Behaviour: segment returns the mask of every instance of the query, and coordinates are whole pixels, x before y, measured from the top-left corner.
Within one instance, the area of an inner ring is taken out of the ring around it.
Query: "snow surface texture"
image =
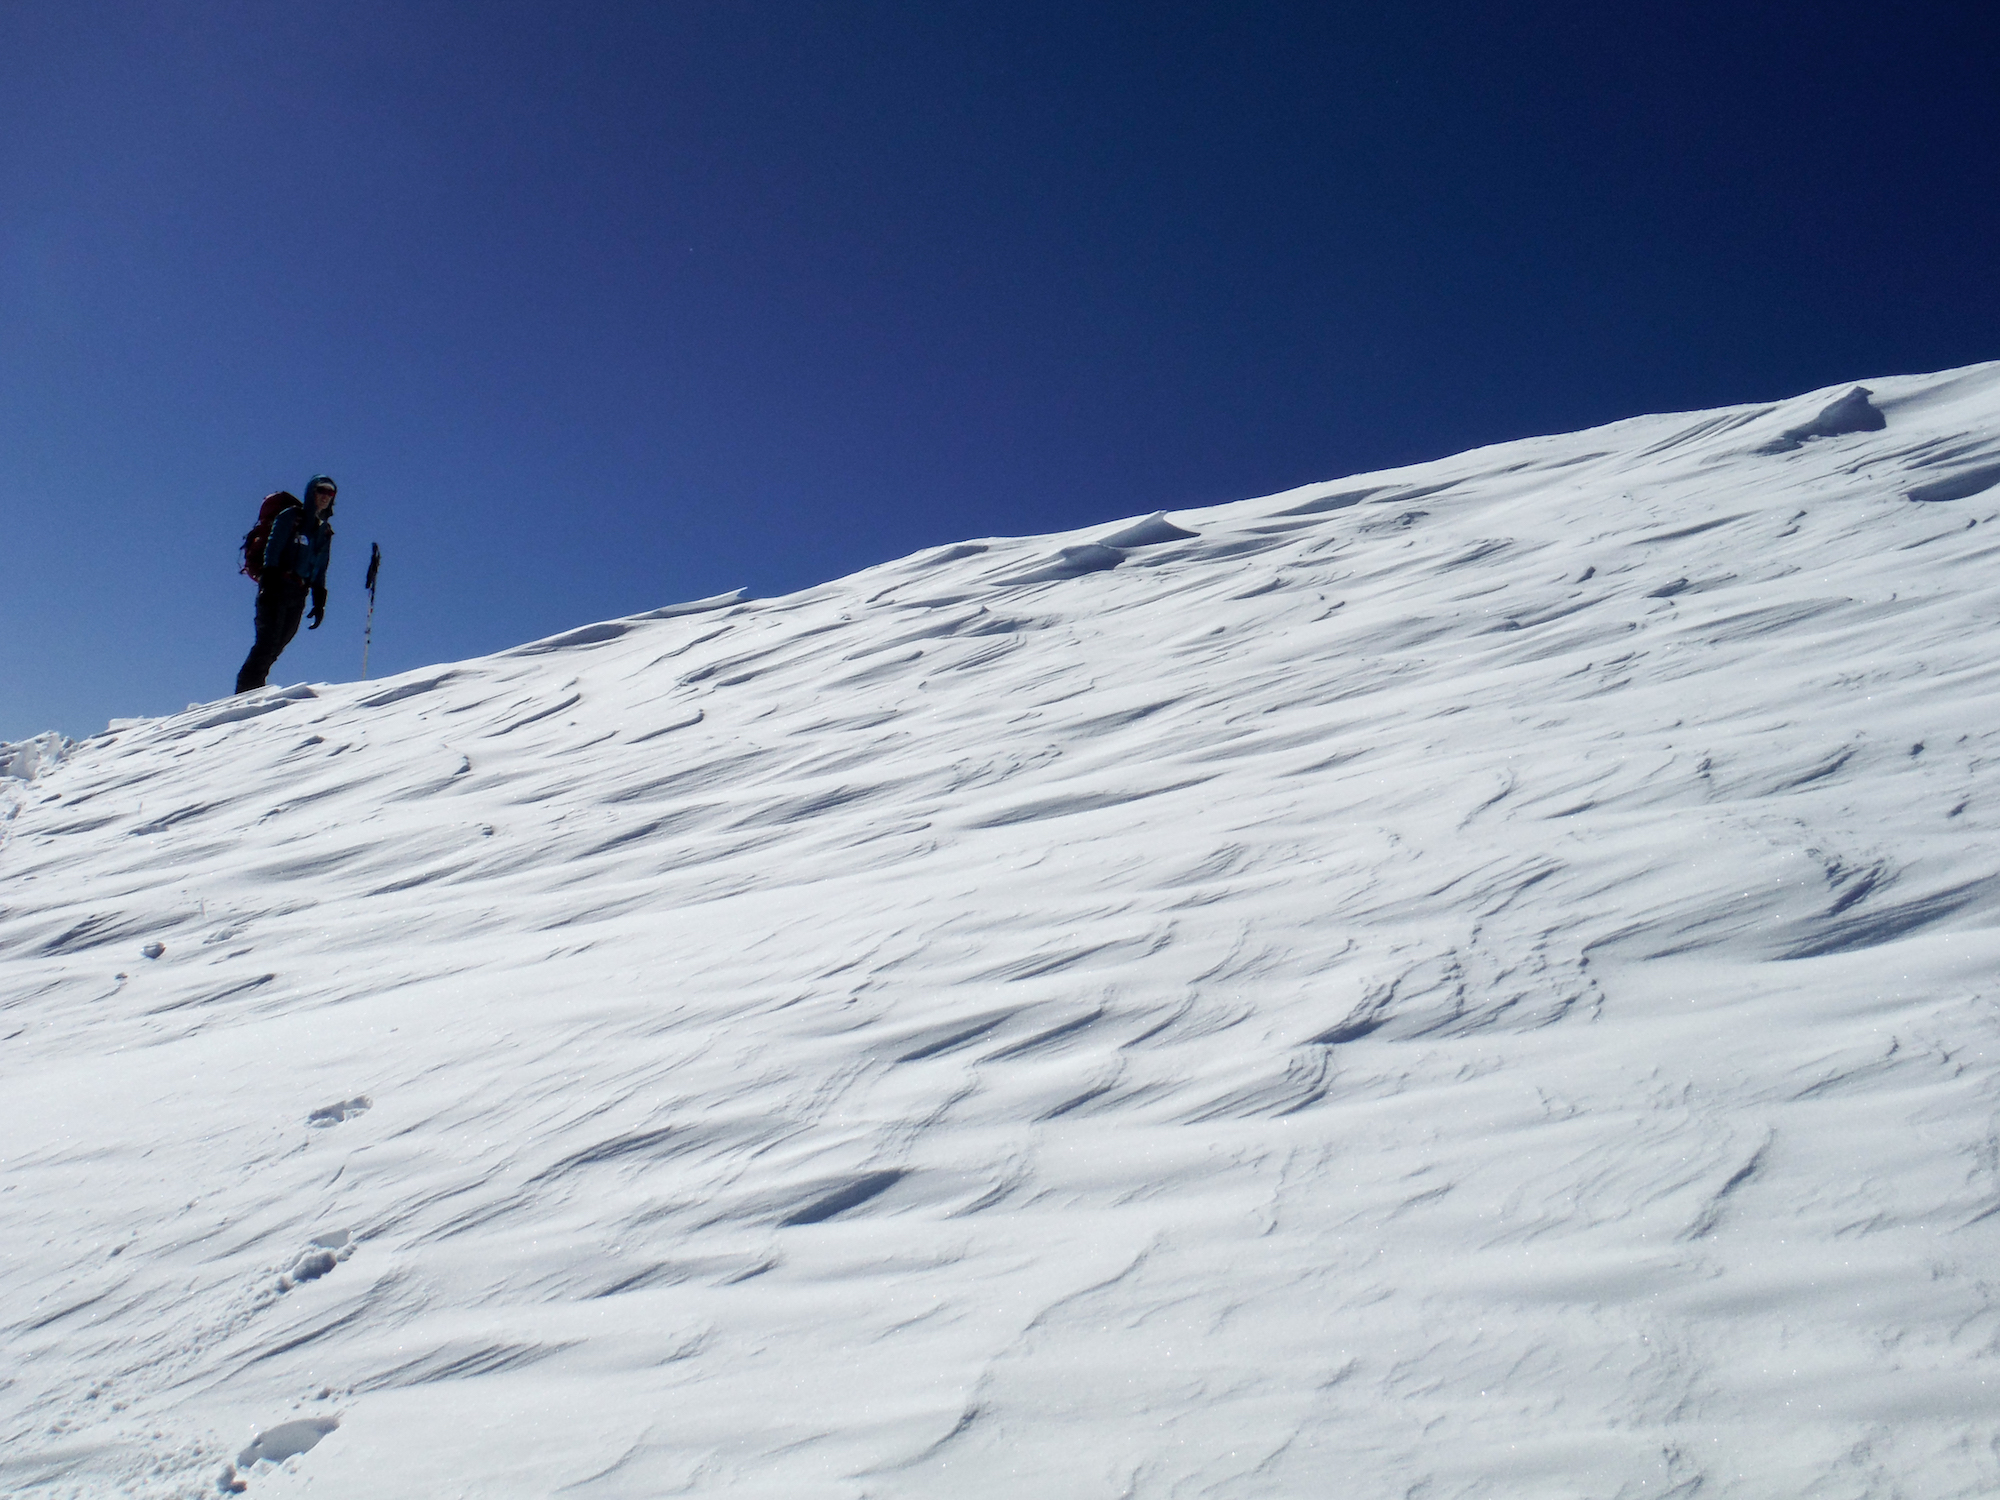
[[[1999,797],[2000,364],[1698,415],[1646,418],[1090,534],[962,544],[775,601],[709,600],[382,682],[280,689],[120,727],[38,772],[1,861],[0,1491],[21,1495],[539,1497],[1988,1496],[2000,1491]]]

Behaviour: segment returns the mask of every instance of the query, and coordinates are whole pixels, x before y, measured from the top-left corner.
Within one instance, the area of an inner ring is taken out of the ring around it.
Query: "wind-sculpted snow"
[[[933,549],[785,599],[699,601],[385,682],[281,690],[119,726],[19,780],[1,870],[0,1490],[27,1495],[732,1496],[1982,1496],[2000,1492],[1999,1143],[1999,541],[2000,366],[1716,412],[1645,418],[1123,526]]]
[[[14,820],[28,796],[28,785],[45,771],[60,763],[73,747],[72,742],[50,731],[19,743],[0,742],[0,848],[4,846],[11,834]]]

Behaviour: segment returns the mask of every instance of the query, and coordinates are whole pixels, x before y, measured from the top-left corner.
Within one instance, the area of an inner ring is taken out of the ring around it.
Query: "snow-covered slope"
[[[0,853],[0,1490],[19,1494],[487,1497],[1989,1495],[2000,1490],[2000,847],[2000,529],[2000,365],[1710,413],[1640,419],[1126,527],[942,548],[781,600],[710,600],[383,682],[281,689],[120,728],[39,769]]]

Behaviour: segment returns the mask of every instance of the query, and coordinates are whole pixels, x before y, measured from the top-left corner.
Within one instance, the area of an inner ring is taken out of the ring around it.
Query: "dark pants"
[[[254,643],[238,674],[235,691],[241,693],[265,686],[268,674],[278,658],[297,633],[303,614],[308,592],[304,584],[274,580],[260,586],[256,599]]]

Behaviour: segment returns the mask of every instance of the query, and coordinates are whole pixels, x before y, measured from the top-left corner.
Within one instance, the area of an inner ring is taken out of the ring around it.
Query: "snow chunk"
[[[302,1254],[289,1271],[290,1281],[295,1284],[315,1280],[331,1272],[337,1265],[337,1258],[333,1251],[323,1248],[317,1248]]]
[[[323,1232],[313,1237],[309,1245],[295,1260],[288,1270],[279,1277],[277,1284],[279,1292],[288,1292],[302,1284],[318,1280],[329,1274],[353,1255],[356,1247],[351,1231],[342,1229]]]
[[[60,763],[73,748],[73,742],[53,730],[19,742],[0,743],[0,778],[32,783],[42,773]]]
[[[1168,521],[1164,512],[1159,511],[1100,540],[1099,545],[1108,548],[1130,549],[1195,538],[1198,533],[1182,529]]]
[[[63,761],[74,747],[73,742],[52,730],[20,742],[0,743],[0,844],[4,844],[24,803],[26,786],[32,783],[43,773]]]
[[[350,1099],[341,1101],[313,1110],[308,1117],[307,1124],[315,1128],[324,1128],[341,1123],[353,1116],[366,1111],[372,1107],[372,1101],[367,1095],[358,1095]]]

